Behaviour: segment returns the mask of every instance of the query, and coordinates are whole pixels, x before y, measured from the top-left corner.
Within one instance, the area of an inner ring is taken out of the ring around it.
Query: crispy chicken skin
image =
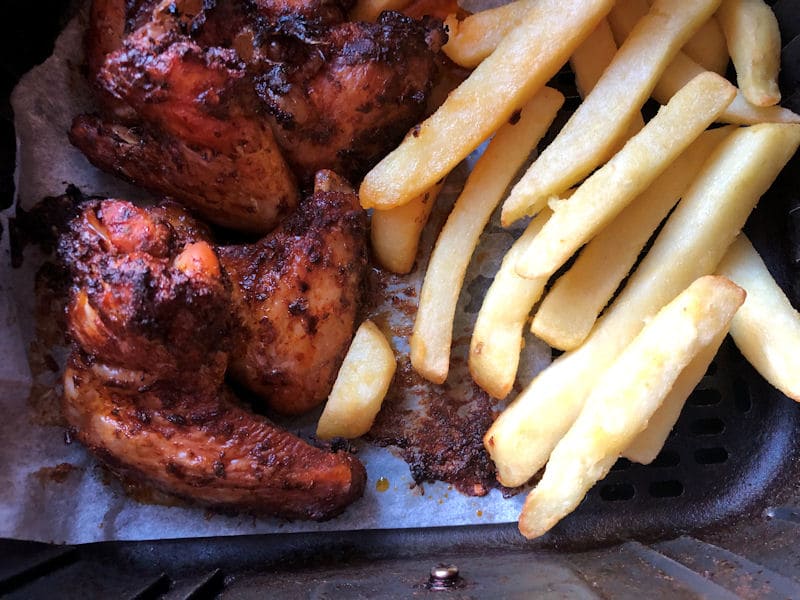
[[[396,13],[386,13],[378,24],[344,22],[350,0],[94,0],[87,38],[87,59],[90,79],[97,94],[100,115],[76,118],[69,138],[97,167],[117,174],[156,193],[169,196],[196,208],[202,216],[215,223],[263,233],[275,226],[298,202],[297,182],[308,190],[318,169],[330,169],[355,182],[421,118],[440,66],[439,49],[447,39],[440,21],[431,19],[414,20]]]
[[[87,202],[59,243],[59,253],[73,275],[67,318],[73,349],[64,377],[63,412],[76,437],[119,474],[143,481],[162,490],[213,507],[293,518],[325,519],[336,515],[363,493],[366,476],[363,466],[353,455],[314,447],[243,407],[223,382],[230,356],[242,327],[230,304],[237,298],[236,287],[208,239],[208,232],[175,203],[144,209],[118,199]],[[291,312],[271,316],[275,322],[298,320]]]
[[[321,172],[317,177],[314,195],[304,202],[296,213],[272,234],[254,244],[219,248],[220,259],[233,284],[233,296],[240,327],[234,337],[231,355],[230,373],[234,378],[266,400],[270,407],[284,414],[301,414],[322,402],[328,395],[353,333],[366,264],[365,232],[366,218],[355,194],[345,182],[330,172]]]

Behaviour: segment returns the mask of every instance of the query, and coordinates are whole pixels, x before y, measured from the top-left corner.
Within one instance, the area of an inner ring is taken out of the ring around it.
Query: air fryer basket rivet
[[[431,569],[428,585],[429,589],[436,590],[441,590],[454,587],[459,581],[459,570],[457,566],[450,564],[439,564]]]

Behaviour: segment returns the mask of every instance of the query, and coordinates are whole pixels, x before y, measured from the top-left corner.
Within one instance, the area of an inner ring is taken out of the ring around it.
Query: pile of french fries
[[[474,380],[494,398],[506,399],[516,381],[524,327],[564,354],[533,378],[486,432],[484,442],[504,486],[522,486],[543,468],[544,474],[525,502],[518,527],[527,538],[541,536],[576,507],[593,484],[605,476],[620,455],[645,464],[658,455],[687,398],[702,377],[728,332],[744,355],[771,384],[800,402],[800,318],[741,231],[753,207],[800,145],[800,116],[778,105],[779,34],[773,13],[759,0],[518,0],[510,4],[447,22],[451,38],[443,49],[454,62],[474,70],[437,110],[366,176],[359,191],[363,207],[374,209],[372,235],[377,261],[400,274],[412,270],[421,232],[443,180],[456,165],[489,139],[440,233],[428,264],[410,345],[412,366],[430,381],[441,383],[448,377],[454,314],[468,265],[490,217],[500,204],[504,227],[531,216],[526,229],[505,256],[479,312],[471,340],[469,366]],[[515,177],[549,129],[564,98],[547,83],[569,60],[583,101],[554,138],[514,184]],[[662,105],[654,117],[644,123],[641,108],[650,97]],[[721,77],[732,59],[739,87]],[[662,227],[643,259],[640,254],[661,223]]]

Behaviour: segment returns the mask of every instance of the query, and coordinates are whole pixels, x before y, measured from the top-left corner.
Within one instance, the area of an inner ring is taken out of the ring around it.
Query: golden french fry
[[[745,125],[768,122],[781,123],[800,123],[800,115],[786,108],[779,106],[760,107],[749,103],[741,92],[738,88],[736,96],[729,106],[718,117],[719,122]],[[667,103],[672,96],[687,82],[706,70],[684,54],[679,53],[667,68],[653,91],[653,98],[662,103]]]
[[[331,392],[318,423],[316,434],[318,438],[326,440],[334,437],[355,438],[367,433],[380,409],[396,369],[396,361],[391,347],[380,329],[370,320],[363,322],[357,331],[340,368]]]
[[[700,26],[696,33],[690,38],[682,48],[682,52],[704,68],[702,70],[709,70],[724,76],[730,59],[724,34],[716,18],[712,16]],[[617,43],[621,44],[637,21],[646,15],[653,0],[618,0],[610,16]]]
[[[607,20],[603,18],[590,36],[575,50],[570,59],[570,64],[575,75],[576,83],[580,96],[584,98],[589,94],[613,59],[617,51],[617,47]],[[625,142],[639,131],[644,125],[641,113],[635,112],[632,117],[628,127],[610,148],[608,154],[600,162],[604,162],[614,155]]]
[[[541,303],[532,322],[531,332],[551,346],[563,350],[574,350],[586,339],[598,316],[633,266],[647,241],[696,176],[705,160],[733,130],[731,126],[703,132],[659,177],[605,228],[585,246],[569,270],[558,278]]]
[[[559,133],[531,166],[514,188],[503,206],[502,221],[505,227],[526,215],[538,212],[551,197],[558,195],[590,173],[602,160],[627,127],[631,119],[649,96],[661,73],[684,43],[718,6],[720,0],[657,0],[649,14],[639,21],[593,89]]]
[[[597,26],[581,45],[575,50],[570,58],[570,65],[575,75],[576,86],[581,98],[585,98],[595,86],[612,60],[618,49],[609,25],[607,19],[601,19]]]
[[[683,47],[683,52],[707,70],[715,72],[721,75],[725,74],[730,60],[725,37],[717,19],[712,16],[698,30]]]
[[[405,205],[390,210],[374,210],[371,220],[371,239],[373,254],[379,265],[387,270],[400,274],[409,273],[412,269],[416,258],[421,234],[429,218],[431,211],[444,184],[444,180],[440,180],[431,188]]]
[[[481,234],[511,181],[546,132],[564,101],[562,93],[547,87],[542,90],[516,114],[514,119],[499,129],[474,167],[439,236],[430,259],[420,295],[419,305],[410,342],[412,367],[431,382],[443,383],[448,375],[452,329],[456,306],[468,265]]]
[[[744,300],[745,291],[723,277],[707,276],[699,279],[658,312],[600,377],[575,422],[553,451],[542,479],[527,497],[520,516],[519,529],[526,538],[533,538],[542,535],[578,506],[588,490],[608,473],[622,451],[647,424],[687,364],[723,332]]]
[[[616,0],[615,5],[609,13],[607,18],[616,42],[618,46],[623,44],[633,29],[640,20],[646,16],[650,9],[650,2],[647,0]]]
[[[534,96],[567,60],[569,56],[610,9],[614,0],[538,0],[526,14],[522,22],[501,41],[496,50],[475,69],[468,78],[451,93],[435,113],[412,131],[397,148],[383,159],[364,178],[359,191],[362,206],[386,209],[405,204],[446,174],[512,116],[513,112]]]
[[[780,92],[777,79],[780,66],[781,41],[777,20],[771,8],[761,0],[722,0],[717,16],[725,34],[729,51],[736,70],[738,84],[747,100],[757,106],[772,106],[780,101]]]
[[[485,296],[474,327],[470,346],[469,367],[473,380],[492,397],[499,399],[505,398],[511,390],[516,376],[523,342],[523,328],[534,305],[538,300],[547,283],[546,279],[535,280],[522,278],[516,274],[515,263],[524,249],[539,232],[551,213],[547,207],[533,219],[522,235],[507,252],[497,273]]]
[[[401,11],[411,4],[411,0],[357,0],[349,15],[350,20],[354,21],[375,22],[380,14],[385,11]]]
[[[494,51],[502,39],[515,27],[521,23],[525,15],[537,0],[518,0],[506,4],[478,12],[459,21],[455,15],[448,16],[445,20],[445,25],[448,30],[448,42],[441,48],[454,63],[466,68],[473,68],[477,66]]]
[[[758,107],[749,103],[737,88],[737,96],[718,118],[719,122],[744,125],[768,122],[781,123],[800,123],[800,116],[788,109],[780,106]],[[653,90],[652,95],[659,103],[666,104],[672,96],[694,77],[707,70],[683,52],[679,52],[667,67]],[[622,43],[638,21],[647,11],[647,0],[618,0],[610,14],[608,20],[617,43]]]
[[[695,78],[673,97],[667,105],[607,163],[590,176],[577,190],[569,200],[561,203],[517,264],[517,271],[521,276],[534,278],[549,277],[578,249],[607,224],[657,177],[702,132],[731,101],[735,94],[735,87],[715,73],[707,72]]]
[[[800,316],[772,277],[758,254],[744,234],[740,235],[732,245],[716,271],[720,274],[728,277],[746,289],[749,297],[731,326],[731,336],[743,355],[769,383],[794,400],[800,401]]]
[[[640,330],[644,322],[696,278],[713,272],[728,246],[737,235],[755,204],[800,144],[800,125],[762,124],[735,130],[715,151],[705,164],[700,174],[671,215],[649,251],[622,292],[598,323],[585,343],[575,351],[565,353],[539,374],[497,419],[484,437],[484,443],[498,470],[498,478],[503,485],[513,487],[523,484],[543,466],[552,450],[574,421],[593,385],[601,373]]]
[[[716,338],[700,351],[682,371],[662,403],[651,417],[645,429],[636,435],[634,439],[622,453],[623,457],[641,464],[649,464],[657,457],[679,417],[686,400],[701,380],[707,371],[726,335],[726,331],[721,331]]]

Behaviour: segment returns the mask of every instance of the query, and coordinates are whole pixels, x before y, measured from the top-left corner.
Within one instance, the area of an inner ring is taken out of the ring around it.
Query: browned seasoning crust
[[[237,284],[228,276],[208,238],[208,231],[174,203],[146,209],[118,200],[88,201],[59,243],[59,252],[72,274],[67,328],[75,346],[64,376],[63,412],[76,437],[118,473],[207,506],[294,518],[326,519],[336,515],[364,492],[366,473],[360,462],[349,453],[316,448],[272,424],[269,420],[244,408],[223,383],[229,356],[243,327],[232,308]],[[363,259],[363,227],[349,225],[360,217],[352,211],[352,194],[334,191],[317,194],[309,205],[322,210],[328,227],[362,236],[356,240],[338,240],[354,250],[351,294],[356,304],[359,285],[358,266]],[[305,255],[294,255],[314,244],[324,229],[312,216],[296,222],[297,244],[284,255],[287,262],[307,260]],[[296,315],[286,312],[270,317],[286,331],[303,325]],[[352,321],[340,336],[342,346],[323,349],[339,357],[352,336]],[[309,241],[303,245],[301,226],[307,222]],[[270,278],[270,266],[264,261],[261,274]],[[308,278],[312,294],[317,272]]]

